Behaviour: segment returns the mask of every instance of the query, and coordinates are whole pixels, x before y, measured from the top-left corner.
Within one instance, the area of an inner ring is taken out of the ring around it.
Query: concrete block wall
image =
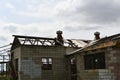
[[[107,58],[107,63],[106,64],[108,69],[111,70],[111,71],[114,75],[115,80],[120,80],[120,47],[111,47],[113,48],[109,48],[107,49],[109,53],[107,56],[108,60]]]
[[[19,47],[10,52],[13,54],[13,59],[14,57],[13,62],[14,67],[15,65],[16,65],[15,60],[18,59],[18,63],[21,63],[21,48]],[[20,65],[18,65],[18,72],[15,73],[19,75],[17,76],[20,76],[19,72],[20,74]],[[20,77],[18,77],[18,80],[20,80]],[[17,67],[15,67],[15,68],[16,68]]]
[[[31,46],[21,46],[21,51],[20,55],[21,54],[19,65],[20,68],[19,73],[19,79],[17,80],[67,80],[67,71],[65,55],[66,53],[66,47],[58,46],[33,46],[29,45]],[[42,63],[41,61],[42,57],[52,57],[53,61],[52,70],[42,70],[41,67]]]
[[[86,52],[84,52],[80,54],[77,54],[76,59],[77,57],[77,80],[120,80],[120,76],[119,78],[120,74],[120,48],[111,47],[109,48],[102,49]],[[106,68],[104,69],[97,69],[85,70],[84,65],[84,55],[89,54],[93,54],[98,53],[100,52],[105,52],[105,60]]]

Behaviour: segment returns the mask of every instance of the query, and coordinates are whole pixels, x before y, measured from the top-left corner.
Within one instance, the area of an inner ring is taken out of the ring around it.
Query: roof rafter
[[[21,45],[36,45],[49,46],[54,46],[55,44],[55,38],[49,38],[41,37],[27,36],[13,35],[15,38],[13,42],[12,49],[13,49],[18,46]],[[67,38],[65,42],[64,40],[64,45],[62,46],[71,47],[77,47],[79,46],[72,41],[73,40],[68,39]]]

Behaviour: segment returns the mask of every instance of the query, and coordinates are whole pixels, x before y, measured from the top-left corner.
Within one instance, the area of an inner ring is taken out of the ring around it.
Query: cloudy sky
[[[25,35],[30,36],[28,35],[35,36],[46,37],[50,37],[54,38],[56,36],[55,32],[58,30],[62,30],[63,32],[63,37],[66,38],[85,39],[93,39],[94,37],[93,33],[97,31],[98,31],[101,33],[101,37],[109,36],[115,34],[120,33],[120,1],[118,0],[0,0],[0,44],[1,46],[7,44],[11,43],[13,40],[12,34],[13,35]]]

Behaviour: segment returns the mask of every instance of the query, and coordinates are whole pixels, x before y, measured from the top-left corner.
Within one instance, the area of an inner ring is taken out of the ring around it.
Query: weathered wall
[[[78,54],[76,55],[77,59],[77,65],[78,63],[77,68],[77,80],[120,80],[119,75],[120,77],[120,48],[115,48],[111,47],[109,48],[102,49],[86,52],[82,52],[84,53]],[[85,70],[84,67],[84,55],[87,54],[91,54],[98,53],[100,52],[105,52],[105,60],[106,68],[104,69],[99,69]]]
[[[74,47],[76,48],[67,47],[66,50],[66,55],[70,55],[71,53],[72,52],[80,48]]]
[[[120,47],[112,47],[114,48],[109,48],[107,49],[109,54],[105,57],[107,57],[107,61],[106,65],[109,70],[111,70],[112,74],[113,73],[115,80],[120,80]]]
[[[64,56],[66,53],[66,47],[58,46],[60,47],[56,46],[58,47],[54,46],[21,46],[21,61],[20,66],[21,64],[20,71],[20,79],[18,80],[66,80],[67,78],[66,62],[65,56]],[[53,59],[53,61],[52,70],[42,70],[41,67],[42,63],[41,62],[41,58],[43,57],[52,57]]]
[[[19,75],[17,76],[20,76],[19,72],[20,74],[20,69],[21,65],[19,65],[21,62],[21,48],[19,47],[10,52],[13,53],[13,64],[15,68],[16,63],[15,65],[15,60],[18,59],[18,72],[15,72]],[[20,80],[20,77],[18,77],[18,80]]]

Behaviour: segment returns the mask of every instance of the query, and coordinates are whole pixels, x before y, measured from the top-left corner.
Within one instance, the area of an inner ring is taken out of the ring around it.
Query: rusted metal
[[[0,75],[3,76],[1,75],[8,76],[8,71],[9,73],[8,68],[9,57],[10,56],[6,54],[6,55],[2,53],[0,55]],[[3,49],[2,51],[4,51]]]
[[[99,40],[100,39],[100,35],[99,37],[100,33],[99,32],[95,32],[94,35],[95,35],[95,39],[93,40]]]
[[[62,35],[62,31],[57,31],[56,34],[57,34],[57,38],[55,38],[55,45],[62,46],[63,46],[64,43]]]

